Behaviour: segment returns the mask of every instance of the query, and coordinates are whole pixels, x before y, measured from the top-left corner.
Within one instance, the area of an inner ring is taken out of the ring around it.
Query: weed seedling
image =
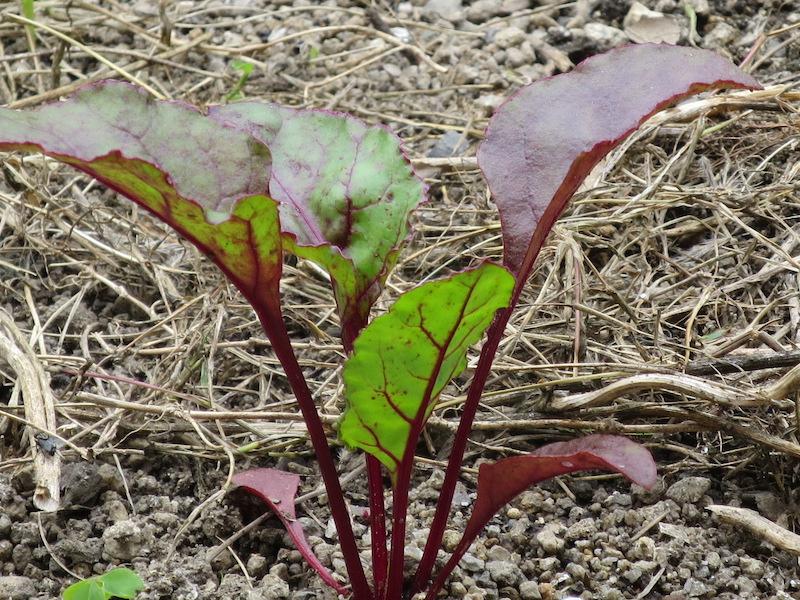
[[[229,93],[224,97],[228,102],[240,99],[242,96],[242,91],[254,69],[254,64],[238,59],[233,59],[230,64],[232,68],[240,73],[240,75],[236,83]]]
[[[63,600],[109,600],[113,598],[118,598],[128,600],[134,599],[138,592],[144,588],[144,584],[140,577],[132,570],[120,567],[111,570],[101,575],[89,578],[75,583],[66,588],[63,593]]]
[[[433,576],[473,420],[500,341],[545,239],[576,189],[600,160],[656,111],[699,91],[723,87],[757,87],[756,81],[717,55],[705,50],[642,44],[619,49],[587,60],[570,73],[537,82],[519,90],[493,115],[477,157],[500,213],[504,249],[502,266],[489,261],[437,281],[424,283],[400,296],[387,313],[370,321],[370,313],[407,234],[409,213],[425,198],[425,188],[409,164],[396,137],[383,127],[370,127],[350,116],[315,110],[297,110],[254,101],[212,108],[205,114],[182,103],[151,101],[143,91],[117,82],[89,85],[67,101],[24,112],[0,109],[0,150],[41,152],[82,170],[152,212],[207,254],[237,287],[255,310],[298,402],[318,461],[349,577],[347,589],[316,560],[295,516],[294,500],[300,478],[274,469],[256,469],[237,474],[235,483],[261,497],[282,520],[298,548],[326,583],[358,600],[399,600],[423,591],[432,600],[475,537],[501,507],[532,484],[587,468],[618,472],[646,488],[656,483],[656,465],[646,448],[626,438],[599,434],[547,445],[529,455],[506,458],[479,468],[477,497],[462,537],[451,557]],[[329,274],[348,358],[343,370],[346,406],[338,431],[342,442],[366,454],[373,581],[365,576],[345,499],[323,425],[291,345],[282,315],[279,286],[285,251],[317,264]],[[404,580],[406,522],[417,443],[444,387],[465,369],[467,353],[487,333],[461,415],[426,548],[413,578]],[[383,473],[388,473],[393,497],[390,530],[384,503]]]

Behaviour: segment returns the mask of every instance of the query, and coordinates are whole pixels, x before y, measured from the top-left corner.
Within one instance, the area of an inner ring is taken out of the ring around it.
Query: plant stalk
[[[430,580],[449,517],[454,493],[460,474],[461,466],[472,426],[482,394],[490,373],[493,362],[507,324],[516,304],[519,294],[516,289],[510,306],[498,313],[487,334],[487,339],[482,349],[463,409],[461,418],[454,439],[428,538],[412,584],[411,595],[422,591]]]
[[[457,325],[450,332],[446,340],[438,346],[439,352],[417,413],[411,424],[406,447],[395,474],[394,484],[391,547],[388,580],[385,600],[402,600],[404,592],[404,577],[405,539],[408,509],[408,500],[416,448],[425,425],[426,408],[431,404],[435,384],[445,358],[445,351],[449,346],[457,329]],[[456,323],[462,319],[469,300],[469,296],[465,299]],[[413,591],[408,595],[413,595]]]
[[[375,591],[375,597],[380,600],[384,597],[388,572],[388,558],[385,502],[381,464],[374,456],[367,454],[365,455],[369,493],[370,517],[369,517],[372,547],[371,548],[373,564],[373,579]]]
[[[418,414],[414,420],[408,437],[409,441],[395,474],[393,497],[391,543],[391,550],[389,562],[389,569],[385,600],[403,600],[404,582],[405,542],[409,494],[416,446],[424,426],[424,419]],[[429,399],[434,382],[432,377],[424,396]],[[423,411],[427,403],[423,402],[419,411]],[[440,365],[442,359],[440,355],[437,369]]]
[[[461,418],[454,439],[428,538],[411,589],[412,594],[423,590],[430,580],[449,516],[456,486],[460,475],[461,465],[477,410],[505,329],[516,306],[538,255],[545,240],[560,212],[548,209],[535,230],[523,261],[514,274],[516,282],[508,307],[498,312],[494,321],[487,333],[487,339],[482,349],[463,409]],[[456,563],[448,562],[443,571],[438,577],[434,586],[443,584],[450,571],[454,568]],[[580,182],[573,184],[576,189]],[[567,193],[571,196],[573,189]]]
[[[407,450],[397,469],[393,493],[391,544],[391,550],[389,559],[388,576],[384,599],[379,600],[402,600],[404,579],[405,542],[408,500],[413,464],[413,448],[417,445],[409,443]],[[417,440],[421,429],[417,426],[412,429],[409,440]],[[408,448],[412,448],[411,455],[412,460],[407,460]],[[415,429],[417,436],[414,437]]]
[[[388,571],[388,557],[385,502],[381,465],[377,458],[365,453],[370,514],[369,518],[374,592],[377,599],[381,600],[384,596]],[[356,323],[351,321],[343,324],[341,336],[345,352],[348,356],[352,355],[356,337],[366,325],[366,321]]]
[[[263,328],[271,343],[276,356],[283,367],[291,388],[295,396],[308,429],[310,439],[317,459],[343,555],[353,593],[353,600],[375,600],[367,581],[353,531],[349,513],[323,425],[301,369],[298,363],[285,327],[277,300],[274,306],[257,305],[253,303]]]
[[[462,538],[445,565],[437,575],[435,581],[428,589],[424,600],[435,600],[439,590],[443,588],[451,572],[453,571],[469,548],[474,538]]]

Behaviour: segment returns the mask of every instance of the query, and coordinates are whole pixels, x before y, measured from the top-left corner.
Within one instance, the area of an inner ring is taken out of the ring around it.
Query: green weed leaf
[[[144,588],[144,583],[138,575],[132,570],[120,567],[113,569],[102,575],[83,580],[69,586],[63,593],[63,600],[108,600],[112,598],[118,598],[128,600],[134,599],[138,592]]]
[[[497,310],[508,305],[514,284],[514,277],[502,267],[488,262],[474,269],[459,273],[445,279],[424,284],[400,296],[388,313],[374,320],[356,340],[354,352],[344,367],[345,392],[347,403],[340,429],[340,438],[351,447],[358,447],[378,458],[394,476],[409,444],[416,445],[416,439],[410,439],[414,426],[420,429],[429,416],[437,398],[447,383],[465,369],[467,348],[478,341]]]
[[[115,568],[100,577],[105,586],[105,592],[111,597],[115,597],[129,600],[134,598],[139,591],[144,588],[144,583],[140,577],[132,570],[125,568]]]
[[[24,17],[32,21],[36,19],[35,12],[35,0],[21,0],[20,3],[21,7],[21,11]],[[26,25],[26,29],[31,43],[34,43],[36,39],[36,29],[31,25]]]
[[[240,72],[240,76],[237,82],[232,89],[226,96],[226,100],[229,101],[235,100],[241,98],[242,94],[242,89],[247,82],[254,68],[254,64],[238,59],[233,59],[230,64],[232,68]]]
[[[106,600],[102,585],[96,578],[90,578],[73,584],[66,589],[63,594],[63,600]]]

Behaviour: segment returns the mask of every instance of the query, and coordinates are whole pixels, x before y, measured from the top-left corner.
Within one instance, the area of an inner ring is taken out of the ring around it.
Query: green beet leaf
[[[243,132],[223,127],[184,103],[152,101],[143,91],[124,83],[109,81],[84,87],[68,100],[43,106],[26,112],[0,108],[0,149],[43,153],[83,171],[146,208],[186,237],[213,259],[243,293],[260,314],[276,314],[282,255],[278,213],[275,201],[267,197],[270,157],[267,147]]]
[[[321,266],[330,274],[347,346],[367,322],[370,308],[378,296],[387,275],[396,262],[399,246],[407,235],[409,214],[424,198],[424,187],[402,152],[399,139],[384,127],[371,127],[351,116],[319,110],[298,110],[260,102],[243,102],[209,109],[209,116],[228,126],[239,128],[266,144],[272,152],[270,195],[280,202],[281,225],[286,249]]]
[[[357,447],[374,456],[386,466],[393,478],[408,449],[415,447],[419,433],[433,408],[435,401],[447,383],[465,369],[467,348],[479,340],[497,310],[508,305],[515,280],[507,270],[495,264],[487,262],[476,268],[421,285],[400,296],[387,313],[371,322],[356,340],[354,352],[344,367],[345,393],[347,404],[340,426],[340,438],[351,447]]]

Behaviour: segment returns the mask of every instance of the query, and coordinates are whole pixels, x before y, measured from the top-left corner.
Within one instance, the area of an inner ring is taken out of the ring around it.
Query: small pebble
[[[691,503],[696,503],[710,490],[711,482],[708,478],[702,477],[687,477],[674,483],[667,489],[666,496],[678,504]]]
[[[542,597],[539,590],[539,586],[536,582],[532,581],[523,581],[519,586],[519,591],[521,600],[541,600]]]
[[[521,510],[515,507],[510,507],[506,512],[506,516],[510,519],[517,519],[522,518],[523,514]]]
[[[29,600],[36,595],[36,591],[34,583],[30,578],[21,576],[9,575],[11,576],[0,576],[0,597],[4,600]]]
[[[564,540],[557,532],[558,530],[564,528],[558,524],[550,523],[540,530],[536,535],[536,539],[546,554],[553,555],[557,554],[563,549],[565,544]]]

